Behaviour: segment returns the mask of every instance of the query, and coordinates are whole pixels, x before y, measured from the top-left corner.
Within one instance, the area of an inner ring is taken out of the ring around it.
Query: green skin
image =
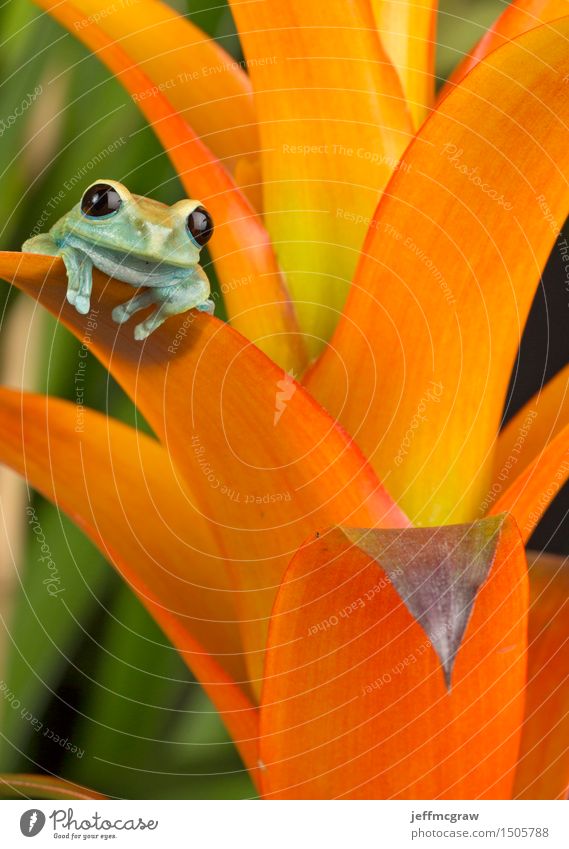
[[[120,183],[106,179],[94,181],[109,184],[117,190],[123,202],[118,211],[104,218],[89,217],[83,214],[79,203],[58,221],[48,233],[33,237],[24,243],[22,250],[26,252],[62,257],[68,276],[67,300],[81,314],[89,314],[93,266],[108,275],[142,290],[125,303],[114,308],[111,316],[119,324],[126,322],[134,313],[153,304],[157,308],[133,330],[135,339],[144,340],[168,318],[193,308],[213,314],[214,304],[210,298],[210,284],[199,263],[200,246],[195,243],[186,227],[186,218],[201,202],[192,200],[183,200],[169,207],[156,201],[132,194]]]

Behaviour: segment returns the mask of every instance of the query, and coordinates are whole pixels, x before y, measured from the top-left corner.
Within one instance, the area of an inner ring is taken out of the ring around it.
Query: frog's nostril
[[[187,218],[186,224],[188,231],[195,242],[202,247],[209,241],[213,233],[214,227],[213,221],[208,211],[203,206],[198,206]]]

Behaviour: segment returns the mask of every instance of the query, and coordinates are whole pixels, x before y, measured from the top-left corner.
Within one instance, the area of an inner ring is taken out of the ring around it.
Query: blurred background
[[[0,772],[47,772],[81,783],[108,795],[135,798],[252,798],[255,792],[214,709],[172,647],[115,572],[67,518],[36,494],[31,499],[65,588],[64,604],[57,605],[36,579],[38,549],[25,513],[28,497],[25,482],[0,467],[0,615],[8,627],[0,630]],[[32,233],[47,231],[80,197],[84,187],[95,177],[108,176],[127,184],[131,190],[171,204],[184,195],[174,171],[130,99],[92,55],[27,0],[11,0],[0,7],[0,167],[2,207],[0,250],[17,250]],[[78,341],[34,302],[0,282],[0,368],[3,383],[74,400]],[[569,360],[567,325],[569,314],[560,254],[556,250],[544,276],[523,341],[505,413],[508,418],[550,377]],[[441,82],[506,5],[502,0],[441,0],[439,17],[437,71]],[[170,3],[215,38],[237,59],[243,58],[230,13],[223,0],[178,0]],[[88,359],[85,403],[139,427],[146,427],[116,383],[94,358]],[[555,501],[531,542],[531,547],[569,554],[568,489]],[[25,102],[29,104],[22,117],[12,123],[7,119]]]

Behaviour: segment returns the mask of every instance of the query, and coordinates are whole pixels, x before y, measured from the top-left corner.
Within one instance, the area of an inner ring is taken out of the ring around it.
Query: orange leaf
[[[208,247],[214,260],[228,314],[232,324],[286,369],[303,370],[306,356],[294,313],[277,263],[262,222],[226,171],[180,115],[174,111],[160,91],[154,91],[148,78],[94,22],[85,28],[80,25],[84,19],[71,3],[60,2],[50,10],[54,17],[77,35],[107,66],[117,77],[136,101],[169,155],[188,194],[199,198],[212,214],[217,228]]]
[[[507,511],[514,516],[520,528],[524,541],[528,540],[547,508],[569,478],[569,423],[559,433],[515,479],[494,503],[488,513],[493,516]]]
[[[261,713],[262,785],[266,798],[466,799],[510,797],[523,715],[526,638],[527,578],[524,550],[513,523],[507,520],[491,527],[491,545],[485,520],[473,526],[367,532],[365,549],[351,545],[340,530],[332,530],[304,546],[293,560],[277,596],[269,638]],[[454,622],[453,612],[462,595],[461,584],[467,589],[474,563],[470,534],[480,535],[478,555],[491,572],[477,595],[454,666],[451,690],[447,690],[435,646]],[[433,599],[425,605],[425,622],[439,603],[440,607],[427,634],[409,610],[428,585]],[[406,604],[395,587],[408,578],[410,569],[417,583]],[[442,568],[446,570],[447,589],[441,592]]]
[[[250,201],[254,209],[262,212],[263,208],[262,187],[262,176],[259,158],[243,157],[236,164],[234,175],[234,179],[236,184],[243,193]]]
[[[167,455],[157,442],[112,419],[61,400],[0,388],[0,461],[21,473],[30,484],[67,513],[116,567],[170,638],[219,709],[249,764],[255,764],[255,712],[236,682],[246,679],[232,596],[224,567],[205,521],[193,507]],[[30,506],[27,519],[32,524],[34,515]]]
[[[18,774],[2,773],[0,777],[0,799],[60,799],[83,800],[102,800],[108,798],[92,790],[56,777],[32,774]]]
[[[450,77],[446,85],[442,90],[441,96],[445,95],[455,86],[460,83],[464,76],[490,53],[511,40],[540,25],[564,16],[569,13],[569,0],[513,0],[471,51],[460,63]]]
[[[90,29],[99,28],[118,44],[134,63],[139,65],[149,79],[149,85],[143,95],[150,96],[155,89],[160,90],[169,102],[188,122],[228,168],[232,168],[239,158],[257,153],[259,145],[250,81],[242,68],[216,41],[210,38],[186,17],[179,14],[165,3],[154,0],[137,0],[134,8],[128,3],[116,3],[109,5],[108,0],[74,0],[70,3],[62,3],[58,0],[34,0],[38,5],[63,22],[67,8],[75,10],[75,23],[69,29],[72,34],[87,42]]]
[[[476,519],[491,482],[493,452],[511,372],[525,320],[558,229],[569,211],[568,150],[569,99],[564,76],[569,73],[568,18],[535,30],[490,55],[448,96],[419,133],[387,190],[373,220],[346,308],[331,344],[307,378],[307,387],[354,437],[390,491],[416,524],[433,525]]]
[[[286,277],[311,354],[317,353],[331,333],[344,302],[369,220],[383,189],[412,134],[412,125],[397,75],[381,45],[368,4],[361,2],[324,4],[302,0],[257,0],[257,2],[230,2],[251,76],[259,125],[266,224]]]
[[[437,0],[370,0],[377,28],[386,52],[398,73],[413,121],[416,129],[422,124],[432,107],[435,87],[435,62]]]
[[[169,320],[143,344],[134,341],[130,325],[117,326],[111,319],[112,308],[125,297],[127,287],[114,281],[107,282],[95,303],[103,277],[97,273],[93,303],[100,309],[96,328],[89,333],[89,346],[131,397],[160,438],[174,464],[187,480],[190,501],[210,525],[219,550],[230,564],[238,594],[244,646],[249,653],[251,674],[260,676],[268,621],[274,596],[287,563],[304,538],[316,527],[331,523],[397,527],[409,522],[388,496],[356,447],[304,390],[256,348],[223,323],[196,311]],[[62,261],[36,255],[0,253],[0,274],[36,298],[67,325],[78,338],[84,339],[87,319],[63,301],[66,282]]]
[[[531,603],[529,612],[527,701],[520,756],[515,785],[515,797],[527,799],[565,799],[569,788],[569,674],[566,660],[569,647],[569,569],[566,560],[550,555],[536,555],[530,566]]]
[[[493,483],[484,505],[485,509],[505,489],[505,484],[523,471],[545,449],[547,445],[569,422],[569,365],[563,369],[538,392],[530,400],[508,423],[499,435],[494,464]]]

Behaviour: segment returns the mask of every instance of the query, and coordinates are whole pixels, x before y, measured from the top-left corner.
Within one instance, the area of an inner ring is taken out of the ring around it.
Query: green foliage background
[[[30,530],[15,580],[13,563],[0,563],[12,599],[6,658],[0,679],[21,705],[15,710],[7,699],[0,698],[0,772],[48,772],[76,781],[112,796],[134,798],[248,798],[255,792],[213,707],[163,635],[104,559],[64,515],[39,497],[29,493],[66,592],[52,599],[40,580],[37,545]],[[41,218],[47,230],[80,197],[82,189],[92,178],[109,176],[127,184],[131,190],[170,203],[184,195],[178,179],[152,134],[121,87],[81,45],[26,0],[13,0],[0,6],[0,118],[8,118],[39,84],[43,92],[26,113],[0,136],[0,172],[1,198],[0,249],[17,251]],[[505,5],[501,0],[443,0],[440,10],[438,72],[442,80]],[[79,343],[51,317],[42,314],[33,331],[41,334],[41,358],[33,381],[35,390],[73,399]],[[117,385],[93,358],[87,364],[86,404],[141,427],[145,426]],[[171,4],[220,41],[237,58],[242,58],[230,13],[223,2],[193,0]],[[0,304],[2,326],[10,321],[18,295],[1,283]],[[52,731],[79,750],[74,754],[52,740]],[[20,522],[28,526],[23,509]]]

